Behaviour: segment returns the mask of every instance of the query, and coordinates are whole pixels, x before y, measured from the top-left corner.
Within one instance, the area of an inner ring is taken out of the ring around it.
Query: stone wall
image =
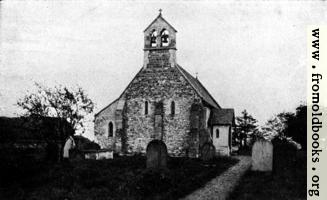
[[[179,156],[184,155],[187,151],[189,147],[190,125],[190,112],[191,106],[195,101],[200,102],[200,98],[193,89],[176,68],[165,67],[163,68],[145,68],[137,75],[124,94],[126,101],[126,108],[125,113],[127,121],[126,122],[127,148],[128,152],[145,152],[146,145],[153,139],[161,138],[166,143],[169,154]],[[155,114],[154,112],[156,103],[161,102],[163,103],[163,130],[160,136],[154,135]],[[175,115],[171,115],[170,105],[173,100],[175,103]],[[149,107],[147,116],[144,111],[145,101],[147,100]]]
[[[148,59],[147,68],[161,68],[165,66],[170,66],[170,54],[168,49],[164,49],[160,50],[155,50],[151,51],[151,49],[148,54]]]
[[[101,112],[95,117],[95,131],[94,129],[96,139],[101,148],[108,149],[112,149],[115,147],[116,139],[116,131],[115,116],[115,112],[119,101],[117,100],[110,105]],[[114,132],[113,133],[113,137],[108,137],[108,131],[109,123],[112,122],[113,124],[113,128]]]
[[[207,118],[206,120],[207,112],[207,108],[203,106],[204,105],[200,102],[195,102],[191,104],[190,115],[190,119],[189,117],[190,123],[190,137],[191,137],[189,141],[190,142],[189,155],[193,157],[198,157],[200,154],[200,150],[205,143],[209,141],[210,137],[210,135],[207,129]]]

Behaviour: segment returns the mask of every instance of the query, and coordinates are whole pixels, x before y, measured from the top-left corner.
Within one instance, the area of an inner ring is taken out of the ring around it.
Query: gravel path
[[[183,200],[225,200],[234,189],[234,188],[241,177],[250,167],[251,165],[251,157],[249,156],[236,156],[236,158],[240,160],[238,163],[230,168],[222,174],[209,182],[202,188],[199,189],[182,199]]]

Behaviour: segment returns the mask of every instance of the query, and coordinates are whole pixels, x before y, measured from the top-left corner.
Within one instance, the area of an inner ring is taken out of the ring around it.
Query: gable
[[[171,73],[175,78],[179,78],[176,76],[176,72],[180,74],[193,89],[203,100],[211,106],[218,109],[221,107],[219,105],[207,90],[201,83],[198,79],[195,78],[191,75],[184,69],[180,66],[176,64],[176,67],[168,69],[169,70],[165,72]],[[146,81],[147,77],[153,76],[154,73],[160,73],[160,71],[141,68],[137,74],[134,77],[118,98],[107,106],[98,112],[95,116],[96,117],[114,103],[118,101],[119,99],[124,98],[124,96],[129,88],[131,88],[132,84],[138,84],[134,82],[136,79],[142,77],[140,78],[144,80],[142,81]]]
[[[164,23],[169,27],[176,32],[178,31],[164,19],[160,13],[158,16],[158,17],[153,20],[147,27],[144,31],[145,33],[154,23],[158,22],[162,22]]]
[[[111,106],[116,103],[119,99],[118,97],[117,99],[116,99],[108,105],[106,106],[94,115],[96,116],[94,117],[97,117],[105,111]]]
[[[109,107],[116,102],[122,98],[124,93],[125,93],[125,92],[129,87],[135,79],[140,72],[141,72],[143,68],[141,68],[131,81],[123,91],[121,95],[116,99],[108,105],[106,106],[98,112],[95,114],[95,118],[96,117],[99,115]],[[121,106],[121,103],[120,104]]]

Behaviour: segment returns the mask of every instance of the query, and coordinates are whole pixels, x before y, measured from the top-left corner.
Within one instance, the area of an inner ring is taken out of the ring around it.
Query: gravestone
[[[206,144],[205,142],[201,149],[201,159],[204,161],[208,161],[214,158],[216,153],[216,150],[213,144],[207,142]]]
[[[259,140],[255,142],[252,148],[252,168],[250,168],[254,171],[272,171],[273,163],[273,146],[271,142],[263,140]]]
[[[69,154],[71,150],[75,148],[76,145],[74,140],[72,136],[69,136],[65,143],[63,150],[63,157],[64,159],[68,159],[70,156]]]
[[[146,157],[147,159],[146,164],[147,168],[166,168],[167,164],[167,156],[168,158],[167,148],[164,142],[160,140],[153,140],[147,145],[146,152]]]

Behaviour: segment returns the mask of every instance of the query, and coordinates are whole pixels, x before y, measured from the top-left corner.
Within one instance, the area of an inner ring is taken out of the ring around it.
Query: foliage
[[[36,92],[28,94],[21,99],[18,100],[17,105],[27,112],[25,115],[29,116],[33,115],[38,116],[42,116],[55,117],[67,120],[75,130],[80,130],[84,131],[84,124],[86,120],[87,115],[93,112],[94,106],[93,102],[88,97],[84,90],[80,86],[76,89],[71,89],[61,85],[52,88],[42,85],[38,83],[35,83],[36,88]]]
[[[256,137],[258,134],[257,124],[257,120],[245,110],[243,110],[241,114],[243,115],[236,117],[236,126],[234,134],[234,138],[237,139],[240,144],[240,148],[248,147],[247,146],[247,139],[250,138]]]
[[[305,149],[306,149],[307,145],[307,134],[306,136],[307,128],[307,106],[305,105],[301,105],[296,108],[296,111],[293,117],[288,118],[287,123],[286,121],[287,125],[285,131],[285,135],[289,137],[292,137],[292,139],[301,144],[302,148]]]
[[[286,128],[287,124],[287,122],[290,118],[294,117],[294,114],[290,112],[282,112],[272,118],[268,120],[262,128],[263,133],[264,131],[265,138],[270,139],[271,139],[277,136],[278,137],[284,137],[285,135]]]
[[[282,139],[287,138],[291,138],[297,142],[301,144],[302,148],[306,149],[306,144],[307,116],[307,106],[305,105],[299,105],[296,109],[295,113],[289,112],[284,112],[280,113],[271,119],[267,121],[265,125],[262,129],[266,137],[267,138],[271,139],[277,137]]]

